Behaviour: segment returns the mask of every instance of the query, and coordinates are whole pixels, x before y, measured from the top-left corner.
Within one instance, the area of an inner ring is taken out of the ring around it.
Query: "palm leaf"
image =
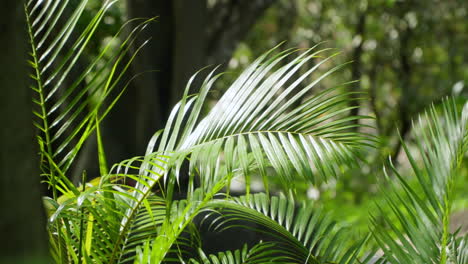
[[[53,187],[56,196],[56,188],[72,189],[76,192],[72,184],[65,179],[67,172],[87,138],[98,128],[101,121],[120,96],[124,89],[117,90],[119,81],[122,77],[132,59],[125,62],[124,58],[135,38],[147,22],[138,25],[123,41],[121,45],[116,45],[117,39],[121,37],[122,29],[113,38],[88,65],[83,65],[83,54],[98,28],[104,16],[115,1],[104,1],[101,7],[90,21],[83,21],[83,13],[87,5],[88,0],[82,0],[74,4],[67,0],[47,1],[31,0],[25,7],[26,18],[31,46],[31,58],[29,62],[32,67],[31,77],[35,82],[32,86],[34,93],[33,100],[36,106],[34,113],[36,117],[34,123],[39,130],[38,141],[41,147],[42,163],[42,174],[48,177],[48,181]],[[81,32],[77,33],[77,21],[88,23]],[[71,71],[82,71],[76,76],[72,75]],[[56,184],[60,177],[62,181],[57,183],[64,185],[58,188]]]
[[[449,242],[450,248],[450,253],[448,256],[448,260],[453,263],[458,264],[464,263],[468,263],[468,235],[464,235],[463,237],[457,237],[456,235],[451,237],[453,240]]]
[[[49,232],[55,234],[52,246],[56,256],[57,263],[80,263],[84,260],[89,260],[94,263],[110,263],[117,260],[121,263],[128,263],[134,256],[136,246],[151,238],[156,237],[160,227],[165,220],[166,214],[165,200],[155,195],[143,199],[138,204],[133,194],[140,191],[130,184],[130,180],[142,183],[148,179],[142,179],[137,175],[132,175],[131,167],[135,164],[136,158],[125,162],[125,174],[109,174],[102,178],[96,179],[80,188],[78,194],[71,192],[65,194],[56,201],[48,198],[48,206],[51,214],[50,218]],[[128,210],[132,210],[132,220],[128,226],[120,225],[126,217]],[[152,157],[151,164],[163,163],[165,157]],[[67,248],[60,248],[62,240]]]
[[[235,264],[239,264],[274,263],[290,263],[287,258],[283,256],[283,251],[277,248],[275,244],[267,242],[265,243],[259,243],[249,249],[246,245],[240,250],[220,252],[216,255],[211,254],[207,255],[201,250],[199,250],[199,259],[191,259],[187,262],[190,264],[214,264],[218,263]]]
[[[290,177],[297,175],[313,183],[327,180],[331,175],[335,175],[340,168],[334,164],[353,165],[356,161],[356,154],[362,146],[369,144],[369,136],[350,130],[355,125],[351,120],[367,117],[354,117],[350,118],[345,115],[350,109],[347,104],[352,100],[351,92],[343,92],[344,86],[325,90],[306,100],[300,101],[318,83],[329,75],[341,68],[341,66],[333,68],[305,87],[299,87],[299,83],[334,56],[327,57],[288,86],[286,83],[302,64],[320,55],[327,50],[308,50],[289,63],[274,71],[274,67],[293,52],[281,53],[268,60],[265,54],[242,73],[207,116],[189,133],[183,134],[179,144],[181,151],[187,150],[199,154],[191,157],[191,162],[203,164],[208,160],[213,164],[218,156],[212,153],[224,153],[227,174],[239,168],[248,183],[252,166],[258,167],[264,177],[264,167],[269,165],[277,171],[286,187],[292,182]],[[214,172],[206,171],[202,179]],[[296,103],[301,104],[293,110],[289,110]],[[250,153],[253,159],[247,159]],[[249,192],[249,183],[245,188]],[[209,80],[205,84],[209,87]]]
[[[283,256],[288,258],[290,263],[359,263],[357,257],[363,244],[352,246],[347,250],[346,240],[344,236],[344,229],[339,228],[336,222],[331,220],[329,215],[313,207],[312,202],[304,202],[298,209],[293,199],[282,196],[278,197],[269,197],[262,193],[225,200],[215,200],[209,203],[207,208],[212,209],[219,215],[218,219],[210,221],[212,225],[216,225],[216,229],[221,230],[239,225],[238,221],[252,222],[261,226],[253,231],[262,233],[274,241],[277,248],[281,248]],[[250,227],[240,224],[244,228]]]
[[[379,218],[372,216],[374,226],[374,236],[384,252],[384,258],[392,263],[461,263],[457,259],[461,252],[466,252],[467,248],[463,241],[456,238],[454,234],[450,232],[449,227],[451,211],[453,182],[457,174],[457,170],[467,148],[468,133],[467,132],[468,108],[466,104],[460,116],[453,100],[445,100],[440,113],[432,106],[419,122],[419,133],[416,139],[416,153],[410,151],[409,145],[402,141],[405,152],[417,181],[417,186],[412,186],[393,165],[390,166],[396,178],[388,181],[391,186],[390,190],[385,191],[386,204],[391,210],[391,214],[385,213]],[[417,163],[417,157],[420,157],[422,164]]]
[[[125,59],[129,50],[139,33],[151,20],[141,22],[121,40],[123,34],[132,21],[124,25],[117,33],[87,65],[83,65],[83,55],[106,13],[116,1],[104,1],[101,7],[90,20],[85,21],[83,13],[88,4],[88,0],[82,0],[73,2],[66,0],[47,1],[31,0],[25,7],[25,11],[31,47],[30,61],[33,71],[31,75],[35,83],[31,86],[35,94],[33,100],[36,106],[34,123],[39,130],[38,139],[42,157],[41,167],[42,173],[53,190],[54,199],[47,200],[51,213],[48,229],[51,235],[51,244],[53,255],[57,263],[80,263],[84,262],[107,263],[114,252],[115,245],[122,237],[126,238],[131,229],[122,229],[121,224],[126,212],[132,209],[136,216],[142,205],[132,199],[132,192],[137,192],[137,189],[114,182],[114,178],[122,178],[122,175],[107,175],[103,182],[85,187],[83,182],[81,189],[77,188],[68,178],[67,172],[87,139],[97,130],[100,165],[102,174],[107,173],[104,151],[100,137],[99,128],[100,123],[123,93],[127,85],[119,85],[123,75],[139,49],[130,59]],[[153,165],[160,162],[161,158],[154,158],[150,160]],[[141,182],[139,178],[126,174],[125,177]],[[86,26],[78,33],[78,21]],[[144,199],[146,204],[151,202]],[[58,197],[60,191],[63,195]]]
[[[165,222],[153,244],[158,245],[160,255],[152,255],[152,261],[161,261],[187,225],[199,212],[202,208],[201,204],[206,203],[241,170],[247,178],[251,169],[259,169],[264,174],[267,166],[271,166],[287,181],[291,171],[313,182],[319,179],[314,175],[321,175],[325,181],[330,173],[334,175],[340,168],[334,164],[342,163],[352,165],[356,163],[355,155],[364,145],[369,145],[372,140],[368,135],[348,129],[354,127],[353,118],[345,117],[351,93],[339,94],[343,86],[326,90],[300,104],[296,110],[289,111],[289,106],[297,102],[322,79],[340,68],[334,68],[289,99],[285,98],[298,87],[298,81],[284,89],[281,88],[302,63],[315,57],[323,51],[314,52],[310,50],[301,55],[297,59],[275,71],[271,70],[287,56],[292,55],[292,51],[285,52],[268,59],[267,53],[259,59],[243,73],[239,77],[206,118],[199,121],[202,107],[209,91],[219,75],[209,74],[203,83],[198,95],[189,96],[189,89],[195,76],[189,81],[182,100],[174,107],[164,130],[156,133],[148,146],[146,156],[141,158],[141,166],[136,166],[140,178],[135,187],[138,191],[133,193],[134,205],[129,208],[121,224],[122,228],[127,229],[131,226],[136,212],[150,193],[155,184],[164,185],[163,194],[166,200],[167,208],[171,208],[172,197],[179,175],[182,162],[188,157],[190,161],[188,205],[185,210],[177,214],[176,226]],[[146,159],[152,155],[169,155],[162,169],[153,165]],[[194,176],[199,174],[202,194],[195,194]],[[327,58],[303,76],[301,80],[331,58]],[[251,105],[263,105],[262,112]],[[170,219],[171,211],[166,212],[166,218]],[[285,99],[287,104],[277,104]],[[165,174],[162,183],[160,173]],[[265,110],[273,115],[265,115]],[[118,245],[124,240],[123,236]]]
[[[285,65],[277,68],[286,57],[294,55],[295,51],[289,50],[270,56],[274,48],[251,64],[237,79],[204,119],[200,118],[201,110],[209,90],[220,75],[209,74],[201,86],[199,94],[189,98],[189,90],[194,77],[189,81],[183,99],[172,111],[166,126],[154,151],[173,155],[172,167],[166,171],[165,180],[171,172],[179,179],[179,170],[185,158],[190,157],[190,194],[195,187],[192,175],[200,175],[200,184],[208,189],[222,175],[229,175],[228,186],[232,176],[242,174],[246,179],[246,192],[250,190],[250,176],[254,171],[259,171],[267,185],[266,167],[273,167],[284,187],[291,188],[290,184],[293,177],[297,176],[313,183],[325,181],[334,176],[346,166],[355,166],[362,150],[366,146],[371,146],[375,138],[354,128],[366,126],[353,121],[369,117],[364,116],[348,117],[350,101],[365,98],[345,90],[348,84],[324,90],[307,99],[303,99],[319,82],[341,68],[343,65],[332,68],[305,87],[299,87],[300,83],[307,78],[321,66],[331,60],[334,55],[327,57],[290,84],[286,84],[304,63],[320,56],[329,50],[307,50]],[[296,104],[300,105],[292,109]]]

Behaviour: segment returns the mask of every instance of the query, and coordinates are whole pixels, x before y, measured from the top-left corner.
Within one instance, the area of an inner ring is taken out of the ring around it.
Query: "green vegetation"
[[[138,37],[153,20],[134,19],[124,25],[113,38],[100,45],[96,33],[113,2],[107,0],[89,19],[88,1],[32,1],[25,6],[30,47],[30,58],[34,111],[40,157],[41,178],[50,190],[50,196],[43,199],[46,207],[50,254],[55,263],[389,263],[419,263],[468,264],[468,235],[450,227],[453,212],[462,209],[466,200],[461,194],[467,181],[466,156],[468,149],[468,105],[462,97],[448,98],[426,109],[411,127],[413,136],[410,141],[403,134],[398,141],[405,157],[397,158],[382,141],[389,140],[390,135],[378,136],[377,129],[389,131],[388,124],[381,124],[376,113],[355,112],[374,98],[343,76],[349,66],[339,61],[339,53],[321,44],[299,49],[279,45],[250,62],[238,76],[225,78],[214,69],[204,69],[190,79],[179,102],[173,108],[163,129],[156,131],[147,145],[146,153],[112,165],[108,163],[105,139],[102,132],[103,120],[124,95],[132,80],[126,74],[143,45],[136,45]],[[251,230],[257,234],[255,242],[248,241],[240,248],[215,253],[205,249],[205,229],[218,232],[224,239],[244,241],[242,236],[225,236],[225,231]],[[72,173],[86,144],[94,139],[100,175],[88,175],[84,169],[78,183]],[[347,188],[363,173],[364,167],[369,171],[359,183],[366,186]],[[242,182],[242,195],[234,192],[232,186],[237,180]],[[215,103],[210,94],[215,89],[224,91]],[[81,58],[91,44],[93,50],[84,62]],[[389,164],[379,163],[381,156],[391,156]],[[307,191],[318,192],[321,197],[307,198]],[[245,47],[234,56],[244,56],[249,48]],[[372,185],[377,187],[370,193],[362,191]]]

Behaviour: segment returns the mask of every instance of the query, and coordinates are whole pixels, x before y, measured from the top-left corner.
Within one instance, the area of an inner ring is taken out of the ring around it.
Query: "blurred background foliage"
[[[140,43],[151,39],[140,55],[127,79],[138,74],[142,74],[132,82],[131,87],[103,128],[109,161],[113,163],[133,155],[144,153],[144,147],[155,130],[160,128],[191,75],[206,65],[221,65],[220,70],[227,72],[210,95],[214,103],[240,71],[261,54],[282,42],[279,51],[291,48],[306,49],[318,44],[323,48],[333,48],[341,53],[327,67],[352,62],[331,78],[325,79],[314,91],[353,80],[360,80],[349,87],[357,91],[365,91],[369,98],[351,114],[371,115],[376,118],[368,123],[376,128],[368,131],[380,138],[378,150],[369,150],[360,167],[343,171],[342,180],[318,186],[297,182],[295,195],[300,199],[312,199],[333,213],[337,219],[346,220],[358,233],[367,229],[369,214],[375,211],[375,202],[380,200],[378,193],[383,176],[382,169],[390,156],[399,167],[409,166],[401,156],[401,146],[398,135],[410,142],[417,132],[411,131],[411,122],[431,103],[438,104],[443,97],[453,96],[462,103],[468,98],[468,48],[468,2],[464,0],[276,0],[129,0],[116,2],[108,14],[87,56],[96,56],[101,49],[129,18],[158,17],[141,38]],[[468,166],[465,166],[457,186],[454,221],[466,225],[468,202]],[[95,147],[89,146],[82,156],[81,161],[75,170],[77,175],[84,169],[97,171],[97,164],[92,164]],[[101,5],[101,1],[93,0],[87,11],[91,17]],[[241,179],[238,186],[233,186],[236,192],[243,193]],[[313,66],[313,62],[303,66],[302,72]],[[275,192],[281,191],[278,185]]]

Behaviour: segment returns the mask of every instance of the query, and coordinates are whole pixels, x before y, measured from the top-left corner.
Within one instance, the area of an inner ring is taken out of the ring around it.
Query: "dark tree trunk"
[[[110,164],[132,156],[144,154],[146,145],[153,133],[164,126],[171,109],[180,100],[188,80],[196,71],[209,64],[220,64],[228,61],[239,42],[243,39],[250,29],[267,8],[273,4],[276,0],[234,1],[218,1],[214,7],[207,7],[207,0],[175,0],[171,1],[155,0],[127,0],[128,18],[146,18],[157,17],[156,21],[148,26],[138,42],[140,44],[147,40],[151,39],[148,45],[143,48],[135,61],[129,75],[134,76],[140,74],[133,82],[104,125],[104,136],[105,144]],[[203,79],[203,73],[193,85],[191,92],[196,92]]]
[[[352,58],[353,62],[351,70],[351,80],[360,82],[353,84],[352,89],[353,92],[360,92],[361,90],[360,80],[362,76],[362,63],[363,45],[365,41],[366,30],[366,26],[367,10],[364,10],[359,16],[358,20],[356,24],[355,32],[355,36],[360,36],[360,41],[354,49],[352,54]],[[354,107],[350,112],[350,116],[357,116],[359,113],[360,102],[354,98],[361,97],[358,95],[353,95],[353,101],[351,101],[350,107]],[[354,120],[353,122],[355,126],[358,124],[358,120]],[[357,127],[353,129],[357,129]]]
[[[48,250],[45,215],[41,201],[40,181],[38,170],[38,160],[35,148],[36,144],[32,122],[32,110],[31,91],[28,87],[26,59],[27,49],[26,50],[27,39],[24,20],[23,1],[13,0],[3,1],[0,13],[0,84],[2,94],[0,98],[0,120],[2,127],[0,137],[0,201],[1,207],[0,230],[1,241],[0,250],[0,263],[51,263],[47,260]]]
[[[226,1],[218,1],[216,5],[210,9],[208,14],[210,27],[207,30],[207,39],[206,50],[207,62],[210,64],[226,63],[229,59],[237,46],[246,36],[249,31],[268,8],[277,1],[275,0],[252,0],[246,1],[228,0]]]
[[[108,160],[111,164],[136,155],[143,155],[148,141],[156,130],[162,128],[170,110],[169,97],[171,93],[172,67],[173,29],[172,10],[172,1],[127,0],[128,18],[148,18],[157,17],[156,21],[152,23],[142,32],[133,50],[135,50],[146,41],[150,39],[148,43],[140,52],[133,63],[132,67],[128,74],[130,78],[138,75],[132,82],[119,102],[110,114],[103,127],[105,144]]]
[[[191,76],[200,69],[205,66],[205,51],[206,37],[205,30],[208,25],[206,24],[207,10],[206,0],[193,0],[189,1],[183,0],[173,0],[174,37],[173,62],[172,80],[170,94],[170,101],[171,106],[175,105],[181,98],[186,85]],[[201,84],[201,75],[195,82],[192,88],[199,88],[196,86]]]
[[[417,97],[417,92],[411,84],[411,79],[413,71],[413,66],[411,62],[411,54],[412,50],[411,45],[411,39],[413,36],[413,31],[404,21],[404,16],[415,2],[410,1],[403,3],[399,7],[398,14],[402,22],[400,26],[399,39],[399,63],[400,65],[398,73],[400,84],[401,93],[398,104],[399,118],[400,123],[399,130],[400,137],[404,140],[411,130],[411,121],[412,117],[417,111],[414,106],[420,104],[416,104]],[[392,151],[391,157],[395,164],[397,164],[397,159],[402,148],[402,144],[400,140],[398,140]]]

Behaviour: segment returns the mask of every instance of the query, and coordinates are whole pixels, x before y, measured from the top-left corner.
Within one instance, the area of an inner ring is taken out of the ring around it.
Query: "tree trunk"
[[[163,127],[170,108],[169,99],[172,76],[172,54],[173,40],[172,1],[127,0],[128,18],[148,18],[157,17],[156,21],[150,24],[142,33],[136,43],[134,49],[135,50],[146,41],[150,39],[148,43],[140,52],[133,63],[131,69],[128,73],[129,78],[137,76],[131,83],[126,92],[111,112],[103,126],[105,145],[108,159],[111,164],[136,155],[143,155],[148,142],[155,131]]]
[[[2,243],[0,247],[0,263],[50,263],[47,257],[48,249],[45,214],[41,201],[40,181],[39,177],[36,145],[32,120],[32,108],[31,91],[28,87],[26,56],[27,52],[26,46],[27,40],[24,20],[23,1],[13,0],[2,1],[2,8],[0,12],[0,80],[2,91],[0,98],[0,120],[2,127],[0,137],[0,202],[1,206],[0,234]]]
[[[229,0],[227,1],[217,1],[217,4],[209,10],[209,24],[206,48],[207,62],[211,64],[227,63],[238,44],[244,39],[250,30],[269,7],[274,4],[277,0],[253,0],[247,1]]]
[[[173,13],[175,31],[174,32],[173,67],[172,76],[172,81],[170,93],[170,102],[171,106],[176,104],[180,100],[186,85],[191,76],[197,71],[205,66],[205,45],[206,39],[205,35],[207,10],[206,0],[193,0],[189,1],[183,0],[174,0]],[[197,77],[192,87],[198,89],[203,75]],[[193,92],[197,92],[197,90],[192,89]]]
[[[188,80],[196,71],[209,64],[218,64],[227,62],[238,44],[245,36],[257,20],[263,13],[276,0],[234,1],[236,0],[218,1],[214,7],[209,8],[206,0],[175,0],[171,1],[159,0],[127,0],[128,18],[146,18],[157,17],[156,21],[148,26],[135,47],[147,40],[151,39],[147,46],[142,49],[133,64],[132,69],[129,73],[131,77],[138,75],[120,101],[109,116],[103,128],[105,145],[110,163],[114,163],[131,156],[144,154],[147,143],[156,130],[163,128],[173,106],[180,100]],[[203,79],[203,74],[197,78],[190,93],[196,92]]]
[[[126,93],[110,115],[104,129],[105,133],[106,147],[109,153],[108,157],[111,163],[136,155],[143,155],[147,144],[155,131],[164,127],[167,118],[172,108],[180,99],[189,78],[204,65],[204,37],[206,4],[206,0],[185,1],[181,0],[170,1],[127,0],[128,18],[146,18],[157,17],[156,21],[148,26],[142,34],[136,44],[134,50],[145,41],[151,39],[135,59],[129,75],[134,76],[139,75],[132,83]]]
[[[361,86],[362,68],[362,63],[363,45],[365,41],[366,37],[365,38],[366,32],[366,26],[367,10],[364,10],[359,16],[356,26],[355,32],[355,36],[360,38],[359,42],[353,51],[352,56],[353,62],[351,70],[351,79],[354,81],[360,81],[352,85],[352,92],[361,92],[362,90]],[[356,98],[361,97],[358,95],[353,95],[352,97],[353,99],[350,104],[350,107],[354,107],[350,112],[350,116],[354,117],[359,114],[360,106],[360,102]],[[358,125],[358,120],[353,120],[353,125]],[[356,126],[354,129],[355,130],[359,129]]]

